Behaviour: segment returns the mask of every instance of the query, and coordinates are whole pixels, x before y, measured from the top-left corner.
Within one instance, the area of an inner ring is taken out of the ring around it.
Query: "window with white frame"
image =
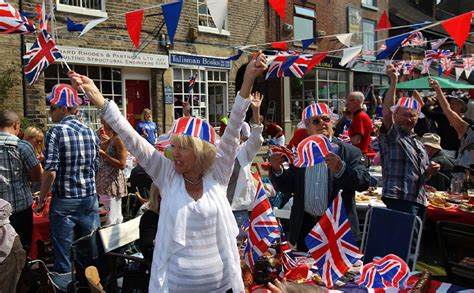
[[[363,52],[368,51],[374,51],[375,49],[376,34],[375,30],[376,26],[376,22],[371,20],[363,19],[362,21],[363,41],[363,49],[362,47]]]
[[[362,6],[365,7],[377,7],[377,1],[375,0],[362,0]]]
[[[88,16],[105,17],[107,16],[106,9],[106,0],[56,0],[56,7],[58,11],[68,12],[72,13],[88,15]]]
[[[196,70],[180,68],[173,68],[173,82],[174,104],[174,119],[177,119],[183,116],[183,102],[189,102],[191,109],[191,115],[207,119],[206,98],[206,75],[204,70]],[[192,90],[188,87],[192,76],[196,76]]]
[[[293,20],[294,27],[293,32],[294,30],[294,39],[297,40],[309,39],[315,37],[315,10],[307,7],[295,6],[294,9],[294,22]]]
[[[114,100],[123,113],[123,90],[122,75],[120,67],[119,68],[79,65],[70,65],[72,70],[80,74],[85,75],[92,79],[106,99]],[[60,64],[51,64],[45,71],[45,93],[50,93],[54,85],[61,83],[71,84],[67,76],[67,72]],[[78,109],[83,122],[94,129],[99,129],[101,126],[100,116],[96,107],[86,100]],[[84,98],[84,93],[78,92],[79,97]],[[46,111],[48,112],[50,106],[47,102],[47,107]],[[48,126],[52,126],[52,121],[48,121]]]
[[[207,28],[215,29],[217,33],[217,29],[207,6],[206,0],[198,0],[197,2],[198,8],[197,6],[198,14],[198,24],[200,29]],[[223,30],[227,31],[228,29],[227,25],[228,21],[227,18],[227,14],[224,21]]]

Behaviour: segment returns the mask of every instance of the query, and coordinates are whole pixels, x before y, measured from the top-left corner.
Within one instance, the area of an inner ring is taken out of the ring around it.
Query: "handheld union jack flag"
[[[373,262],[375,267],[378,272],[382,277],[388,287],[394,287],[402,289],[406,288],[407,282],[409,276],[410,270],[407,264],[398,256],[393,254],[390,254],[382,258],[374,258]]]
[[[281,241],[280,250],[282,265],[282,269],[284,274],[285,274],[289,271],[296,268],[305,262],[306,257],[296,257],[293,253],[287,241],[282,228],[280,225]]]
[[[36,81],[44,70],[51,64],[56,60],[63,58],[59,50],[56,46],[54,41],[46,30],[42,30],[39,34],[36,41],[23,57],[27,63],[24,69],[26,77],[31,85]]]
[[[440,49],[436,50],[426,50],[425,53],[425,59],[428,59],[432,61],[436,59],[437,60],[444,58],[447,58],[452,56],[453,54],[450,50]]]
[[[319,273],[329,289],[333,287],[336,281],[344,275],[356,261],[362,257],[362,254],[355,245],[346,212],[343,205],[342,197],[339,193],[328,209],[305,239],[305,243],[317,264]]]
[[[474,63],[474,57],[465,57],[467,58],[463,58],[463,66],[467,77],[469,77],[473,69]]]
[[[407,46],[411,47],[423,45],[425,41],[423,35],[420,31],[418,31],[411,34],[406,38],[402,41],[401,46],[403,47],[407,47]]]
[[[293,164],[295,155],[294,155],[293,151],[292,151],[284,146],[278,145],[270,145],[269,147],[272,153],[279,154],[283,156],[287,159],[288,163]]]
[[[35,31],[35,26],[27,18],[23,16],[14,8],[8,3],[2,0],[0,0],[0,34],[27,33],[31,33]]]
[[[187,135],[198,138],[211,144],[215,144],[215,132],[214,127],[210,126],[208,122],[200,118],[196,117],[182,117],[177,119],[174,124],[169,134],[182,134]]]
[[[68,107],[73,107],[78,106],[82,104],[82,100],[77,94],[76,90],[71,86],[67,84],[56,84],[52,89],[51,93],[47,96],[47,100],[53,105]]]
[[[197,71],[191,78],[190,76],[190,79],[188,83],[188,91],[189,93],[193,92],[194,85],[196,81],[198,75]]]
[[[283,52],[278,52],[277,56],[270,62],[268,66],[268,70],[266,75],[266,79],[276,77],[282,77],[286,76],[291,77],[302,78],[309,65],[312,61],[313,57],[311,54],[299,55],[297,53]]]
[[[344,125],[343,131],[342,134],[340,134],[338,138],[339,138],[339,140],[345,143],[351,143],[351,142],[348,129],[347,126],[348,125]]]
[[[273,213],[271,205],[265,193],[263,183],[259,180],[257,189],[257,193],[252,205],[253,207],[250,218],[250,225],[247,234],[247,244],[244,251],[244,257],[245,261],[249,267],[253,267],[260,256],[262,256],[272,244],[274,242],[279,238],[279,225],[276,218]]]
[[[316,134],[306,138],[298,144],[297,149],[297,157],[294,162],[294,166],[300,168],[310,167],[315,165],[324,161],[324,157],[331,152],[335,152],[328,138],[323,135]]]

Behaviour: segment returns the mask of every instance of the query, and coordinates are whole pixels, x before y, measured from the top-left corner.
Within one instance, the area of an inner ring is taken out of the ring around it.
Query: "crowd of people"
[[[33,212],[40,213],[49,202],[50,231],[54,254],[54,271],[61,273],[71,272],[74,268],[69,255],[74,238],[91,233],[99,228],[99,201],[107,212],[105,226],[122,223],[122,198],[129,192],[138,192],[149,201],[140,221],[140,248],[144,258],[151,262],[149,292],[175,292],[195,290],[201,292],[243,292],[243,286],[238,243],[245,238],[244,223],[248,220],[256,190],[251,165],[262,145],[264,127],[260,111],[263,95],[251,92],[255,79],[267,69],[265,56],[260,52],[247,66],[243,82],[229,116],[222,125],[220,140],[207,120],[192,116],[183,104],[185,115],[175,121],[167,137],[172,149],[167,157],[155,147],[157,127],[148,108],[143,111],[143,119],[134,130],[115,103],[104,98],[92,80],[74,72],[69,73],[72,86],[67,87],[70,95],[77,95],[76,89],[83,91],[100,112],[103,128],[97,133],[76,118],[76,107],[69,107],[60,100],[49,109],[54,124],[45,135],[36,127],[28,127],[20,140],[20,117],[10,110],[0,111],[0,229],[5,236],[0,237],[0,267],[8,267],[7,274],[0,274],[0,291],[13,292],[24,264],[25,254],[31,245]],[[336,122],[329,106],[323,103],[308,106],[303,111],[301,120],[288,145],[290,149],[307,137],[317,134],[327,137],[334,147],[324,159],[323,163],[301,169],[287,163],[283,155],[275,153],[270,156],[269,178],[275,190],[293,197],[289,227],[289,242],[301,251],[308,251],[304,239],[336,197],[340,192],[355,240],[360,241],[359,221],[356,211],[355,192],[367,190],[372,183],[368,169],[372,160],[370,151],[377,151],[382,169],[382,200],[388,208],[424,217],[427,204],[427,184],[441,191],[449,189],[454,170],[465,172],[473,165],[474,131],[470,120],[462,116],[467,108],[465,100],[455,97],[447,98],[436,80],[430,80],[434,95],[423,97],[415,91],[411,97],[402,96],[397,101],[398,72],[389,64],[386,71],[390,84],[383,100],[376,98],[373,117],[364,110],[365,94],[357,91],[348,93],[344,115]],[[128,151],[136,158],[138,164],[131,174],[132,183],[127,193],[124,171]],[[282,127],[270,123],[265,130],[274,144],[284,144],[285,136]],[[348,133],[349,143],[339,140],[345,129]],[[244,121],[248,107],[252,113],[250,122]],[[38,196],[33,210],[33,193],[36,189]],[[141,205],[136,205],[132,207],[135,215]],[[275,292],[281,289],[270,286]]]

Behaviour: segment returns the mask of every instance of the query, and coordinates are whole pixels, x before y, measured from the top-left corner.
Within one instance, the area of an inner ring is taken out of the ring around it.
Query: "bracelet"
[[[104,116],[106,110],[110,102],[108,99],[105,99],[104,102],[103,107],[99,109],[98,108],[99,114],[101,117]]]

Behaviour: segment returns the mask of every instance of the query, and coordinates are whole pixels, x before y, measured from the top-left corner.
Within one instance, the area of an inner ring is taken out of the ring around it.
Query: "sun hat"
[[[403,97],[399,99],[396,104],[391,106],[390,109],[394,114],[398,108],[398,107],[402,107],[415,110],[419,113],[419,118],[423,118],[425,117],[423,113],[421,111],[421,105],[416,99],[407,97]]]
[[[441,150],[442,148],[440,145],[440,136],[436,134],[432,133],[425,133],[421,139],[419,140],[425,145],[427,145],[436,149],[437,149]]]
[[[327,115],[331,115],[331,113],[330,109],[328,105],[324,103],[315,103],[308,106],[303,110],[302,115],[302,121],[304,121],[311,118],[315,116],[326,114]]]
[[[78,98],[77,91],[70,85],[61,83],[53,86],[52,91],[47,95],[46,99],[53,105],[65,107],[75,107],[80,105],[84,102],[79,96]]]

